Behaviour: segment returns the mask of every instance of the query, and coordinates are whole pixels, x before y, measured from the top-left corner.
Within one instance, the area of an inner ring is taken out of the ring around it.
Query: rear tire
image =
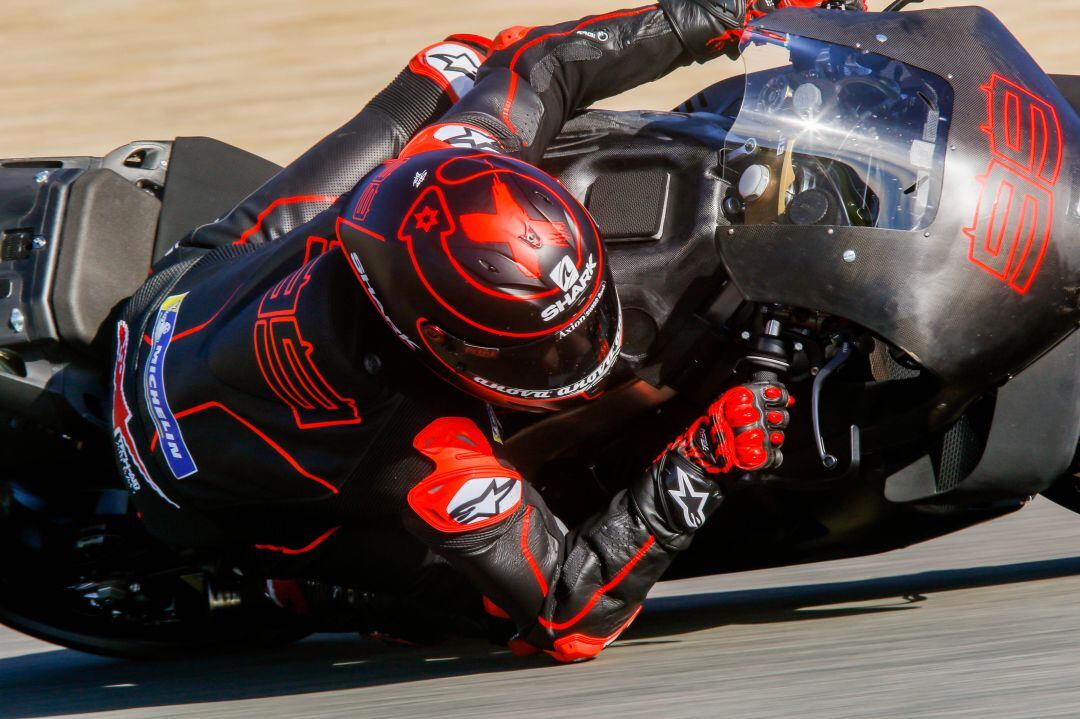
[[[3,596],[0,600],[0,623],[29,636],[74,650],[107,657],[131,659],[170,659],[217,655],[227,652],[246,652],[272,649],[294,643],[308,636],[309,632],[300,628],[270,627],[245,633],[241,632],[197,638],[152,638],[110,635],[103,630],[96,634],[88,628],[81,631],[73,628],[66,628],[32,618],[8,606]]]
[[[76,650],[113,657],[134,658],[172,658],[269,648],[295,642],[310,633],[295,617],[264,598],[259,579],[239,577],[225,565],[224,571],[179,555],[150,536],[127,508],[127,493],[122,490],[91,490],[42,495],[10,482],[0,485],[0,623],[39,639]],[[212,610],[208,588],[226,586],[227,600]]]

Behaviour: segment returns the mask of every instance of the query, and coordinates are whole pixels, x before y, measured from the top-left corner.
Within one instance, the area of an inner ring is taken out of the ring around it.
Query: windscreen
[[[865,48],[854,48],[763,30],[747,30],[742,47],[746,70],[746,87],[741,109],[728,137],[724,153],[725,176],[737,183],[745,224],[837,225],[916,230],[929,226],[938,212],[953,93],[945,79]],[[887,52],[888,39],[881,34],[879,52]]]

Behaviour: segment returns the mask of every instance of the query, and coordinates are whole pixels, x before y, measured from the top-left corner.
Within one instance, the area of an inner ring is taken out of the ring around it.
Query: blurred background
[[[413,53],[455,31],[492,36],[508,26],[547,24],[643,3],[615,0],[473,0],[450,2],[423,0],[364,0],[360,2],[275,0],[6,0],[0,7],[0,40],[4,101],[0,119],[0,157],[87,154],[98,155],[132,140],[169,139],[181,135],[214,136],[283,165],[353,114],[406,64]],[[1080,4],[1075,0],[986,0],[981,4],[998,14],[1049,72],[1080,72]],[[667,79],[639,88],[602,104],[607,107],[669,109],[716,79],[738,71],[737,65],[722,59],[679,71]],[[921,7],[969,4],[930,0]],[[872,10],[883,8],[889,0],[870,0]]]

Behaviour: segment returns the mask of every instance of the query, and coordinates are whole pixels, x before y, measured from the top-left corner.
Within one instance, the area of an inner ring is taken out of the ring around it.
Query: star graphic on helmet
[[[438,211],[430,206],[426,206],[421,210],[414,214],[417,228],[423,232],[427,232],[438,223]]]
[[[428,54],[428,60],[437,60],[443,64],[442,71],[447,72],[454,72],[469,76],[474,76],[479,67],[473,58],[466,53],[455,55],[447,53]]]
[[[710,494],[706,491],[696,491],[690,478],[682,468],[677,468],[677,487],[667,489],[668,493],[673,497],[683,512],[687,527],[698,527],[705,521],[704,511],[705,503]]]
[[[567,228],[564,223],[531,218],[513,197],[507,185],[496,177],[493,187],[493,195],[495,210],[493,214],[477,213],[467,214],[460,217],[461,226],[471,241],[478,243],[502,243],[509,247],[514,261],[525,275],[538,280],[541,273],[538,253],[544,246],[555,247],[569,247]]]

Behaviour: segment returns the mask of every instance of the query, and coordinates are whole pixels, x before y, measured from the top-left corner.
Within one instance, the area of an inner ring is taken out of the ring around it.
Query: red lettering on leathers
[[[260,371],[274,394],[292,410],[298,429],[311,429],[341,425],[357,424],[361,421],[355,400],[342,396],[328,382],[314,364],[312,344],[304,339],[296,315],[301,292],[310,280],[310,272],[318,257],[327,250],[329,243],[324,238],[310,237],[303,265],[276,284],[261,298],[253,335],[255,354]]]

